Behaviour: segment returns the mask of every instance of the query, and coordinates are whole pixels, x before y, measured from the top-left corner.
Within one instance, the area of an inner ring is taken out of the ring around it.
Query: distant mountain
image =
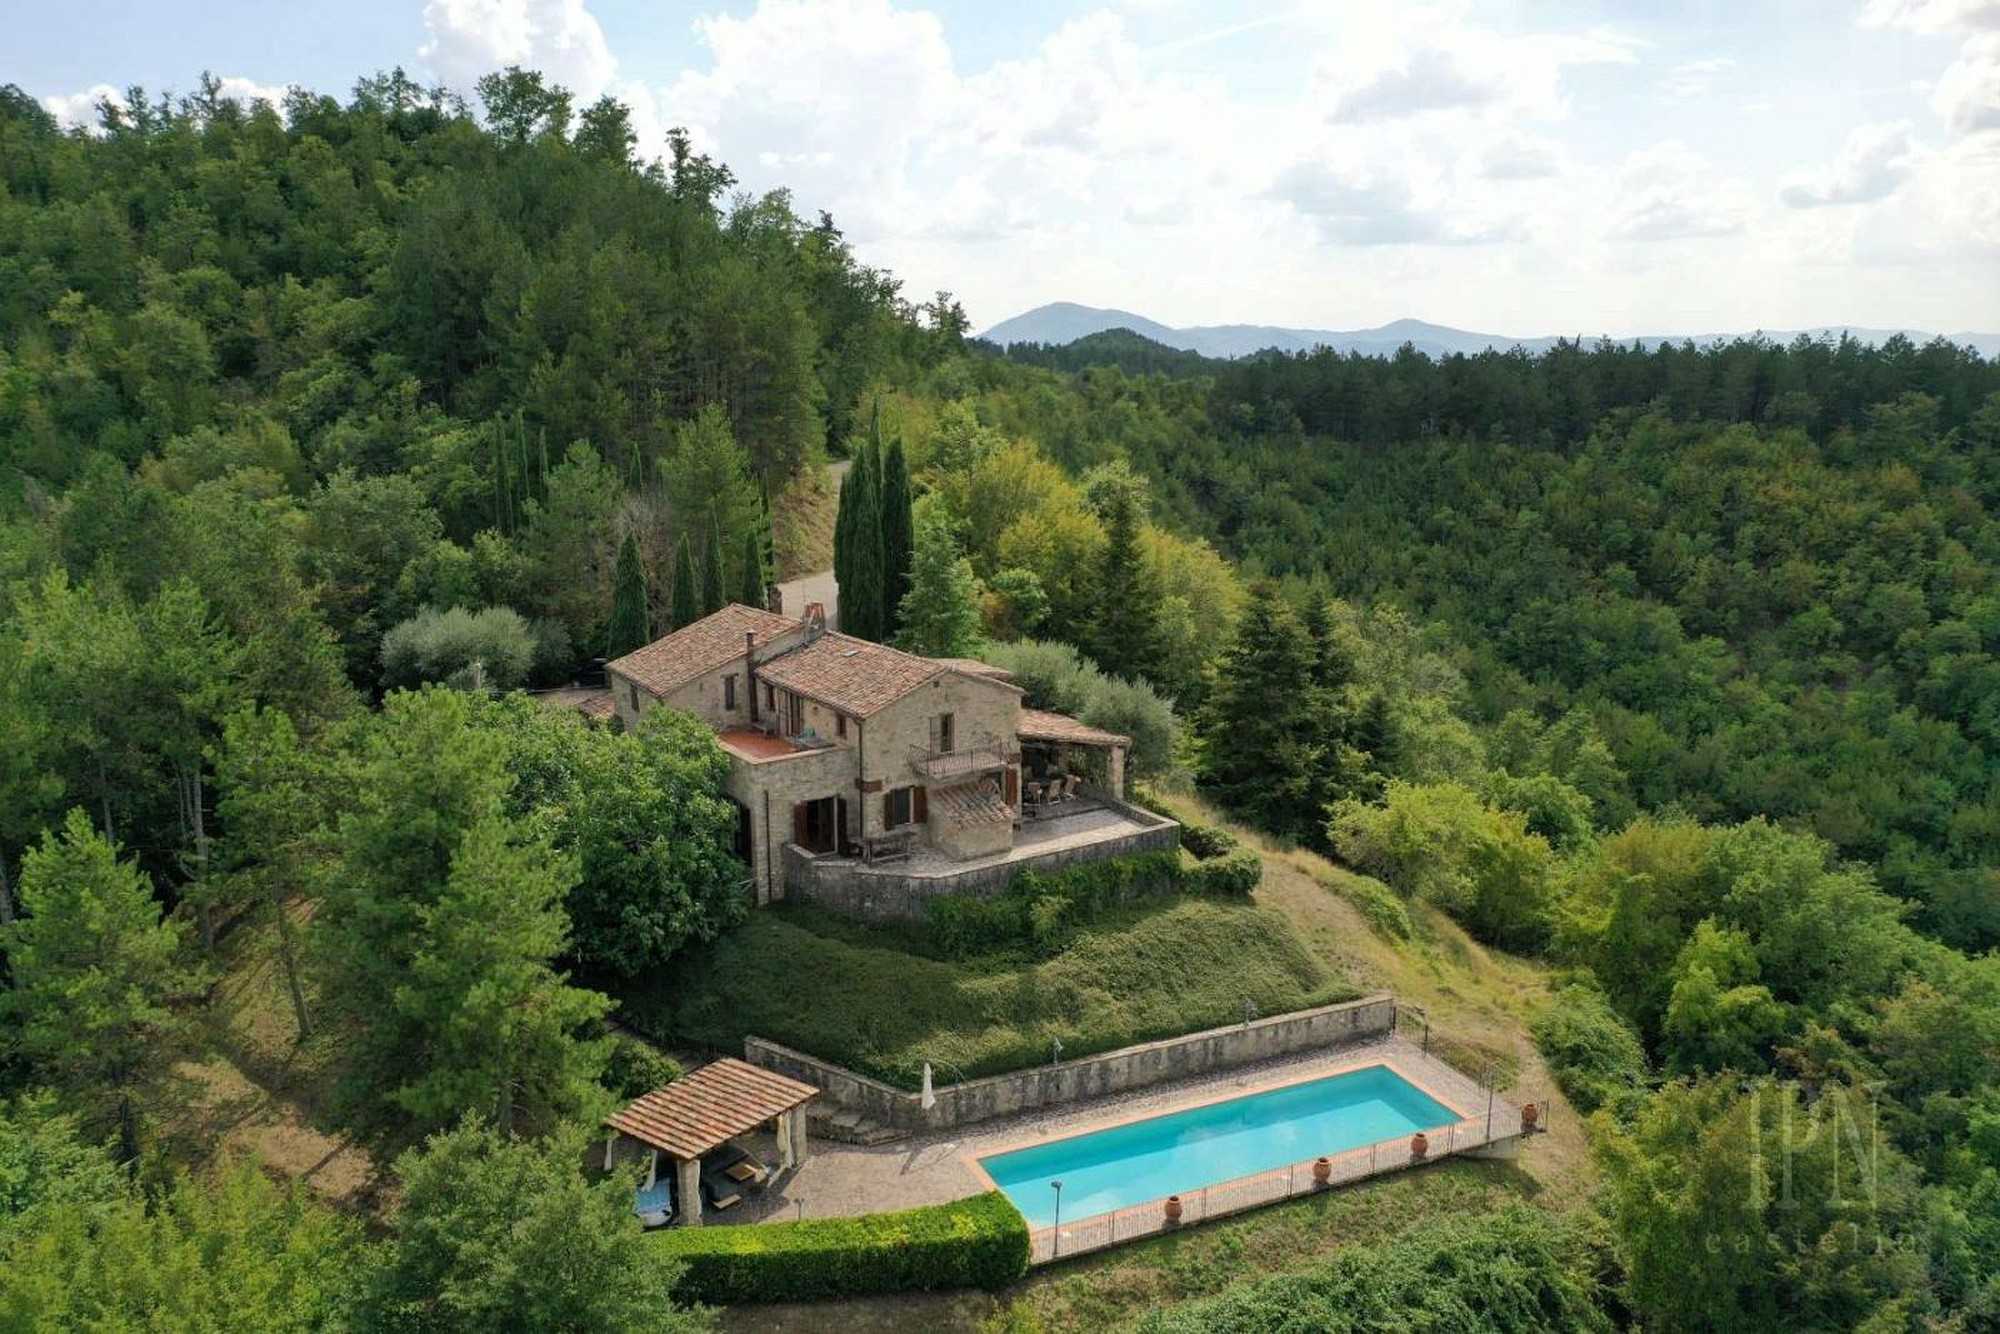
[[[1220,358],[1240,357],[1271,348],[1294,352],[1322,346],[1369,355],[1391,355],[1406,342],[1432,357],[1518,347],[1532,353],[1545,351],[1557,342],[1557,336],[1523,337],[1466,331],[1413,319],[1400,319],[1375,328],[1343,331],[1236,324],[1174,328],[1126,311],[1059,302],[1041,306],[993,326],[980,336],[1002,346],[1026,342],[1061,346],[1090,335],[1123,327],[1166,346]],[[1880,343],[1898,332],[1921,344],[1935,336],[1927,331],[1825,326],[1800,330],[1759,330],[1776,342],[1788,342],[1802,332],[1813,338],[1847,333],[1863,342]],[[1959,332],[1946,335],[1951,342],[1974,347],[1983,357],[2000,358],[2000,333]],[[1650,349],[1666,342],[1692,341],[1699,344],[1741,336],[1730,332],[1704,335],[1620,337],[1618,343],[1638,342]],[[1589,330],[1566,336],[1594,341],[1601,335]]]

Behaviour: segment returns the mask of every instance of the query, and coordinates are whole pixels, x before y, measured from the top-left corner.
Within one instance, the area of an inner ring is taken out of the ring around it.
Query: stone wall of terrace
[[[917,1095],[756,1036],[745,1038],[745,1060],[822,1088],[826,1100],[884,1125],[915,1131],[963,1126],[999,1117],[1127,1092],[1163,1082],[1241,1066],[1279,1056],[1381,1038],[1393,1030],[1395,1004],[1392,995],[1380,993],[1362,999],[1280,1015],[1020,1071],[955,1083],[942,1083],[949,1071],[934,1069],[935,1106],[925,1111]]]
[[[986,898],[1000,895],[1021,871],[1051,872],[1071,864],[1173,849],[1178,847],[1179,823],[1093,790],[1089,801],[1118,817],[1104,827],[1037,840],[1034,825],[1020,833],[1013,848],[958,864],[935,850],[924,850],[907,862],[870,866],[843,857],[815,857],[789,845],[784,852],[785,897],[873,921],[922,920],[927,900],[946,894]]]

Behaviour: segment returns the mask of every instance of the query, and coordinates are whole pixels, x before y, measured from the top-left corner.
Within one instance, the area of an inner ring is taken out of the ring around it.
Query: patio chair
[[[1067,777],[1060,776],[1050,781],[1046,790],[1046,799],[1048,804],[1052,805],[1059,804],[1067,799]]]

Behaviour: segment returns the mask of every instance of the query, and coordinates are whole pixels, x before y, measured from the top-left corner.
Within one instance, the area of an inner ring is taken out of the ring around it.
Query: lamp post
[[[1060,1238],[1060,1204],[1061,1192],[1063,1184],[1060,1179],[1052,1179],[1051,1185],[1055,1193],[1055,1206],[1054,1225],[1052,1235],[1052,1259],[1059,1256]]]

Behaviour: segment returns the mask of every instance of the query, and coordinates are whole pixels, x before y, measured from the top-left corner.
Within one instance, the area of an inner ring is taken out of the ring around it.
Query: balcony
[[[1020,754],[1017,748],[996,742],[939,752],[921,748],[911,749],[911,767],[916,774],[933,781],[957,779],[1006,768],[1019,763]]]

